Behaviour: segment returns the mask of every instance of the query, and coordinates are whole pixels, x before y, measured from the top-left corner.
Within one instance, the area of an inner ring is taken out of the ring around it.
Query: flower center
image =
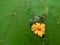
[[[41,31],[41,28],[38,28],[39,31]]]

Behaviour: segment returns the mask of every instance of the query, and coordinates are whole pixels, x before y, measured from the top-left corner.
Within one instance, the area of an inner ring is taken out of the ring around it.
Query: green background
[[[0,45],[43,45],[43,40],[32,32],[29,26],[29,23],[31,22],[29,22],[31,18],[35,15],[41,15],[45,13],[45,10],[41,3],[40,4],[39,0],[0,0]],[[46,21],[46,33],[44,41],[44,45],[60,45],[60,0],[41,0],[47,5],[49,12],[46,18],[47,18]]]

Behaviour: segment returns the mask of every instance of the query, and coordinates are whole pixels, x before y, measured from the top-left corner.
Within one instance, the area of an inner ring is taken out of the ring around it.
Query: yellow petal
[[[40,27],[41,26],[40,23],[36,23],[35,29],[36,27],[37,31]]]
[[[34,31],[34,34],[38,34],[38,31]]]
[[[45,28],[45,24],[43,22],[41,25],[42,28]]]
[[[45,26],[44,22],[43,24],[42,22],[41,25]]]
[[[40,29],[43,31],[45,31],[45,28]]]
[[[45,31],[42,31],[43,34],[45,34]]]
[[[37,29],[33,28],[35,29],[30,29],[33,31],[37,31]]]
[[[31,27],[31,28],[35,28],[36,25],[34,23]]]
[[[31,29],[33,31],[36,29]]]
[[[39,26],[41,26],[39,25],[41,24],[36,22],[36,25]]]
[[[42,37],[43,35],[43,34],[40,30],[38,33],[38,36]]]

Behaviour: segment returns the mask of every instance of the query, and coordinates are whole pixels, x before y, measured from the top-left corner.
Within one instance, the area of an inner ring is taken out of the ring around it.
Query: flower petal
[[[38,31],[34,31],[34,34],[38,34]]]
[[[36,29],[31,29],[33,31]]]
[[[41,24],[36,22],[36,26],[41,26],[39,25]]]
[[[43,34],[45,34],[45,31],[42,31]]]
[[[38,36],[42,37],[43,35],[43,34],[40,30],[38,33]]]
[[[43,22],[41,25],[41,28],[45,28],[45,24]]]
[[[31,27],[31,28],[35,28],[36,25],[34,23]]]
[[[41,31],[45,31],[45,28],[42,28]]]

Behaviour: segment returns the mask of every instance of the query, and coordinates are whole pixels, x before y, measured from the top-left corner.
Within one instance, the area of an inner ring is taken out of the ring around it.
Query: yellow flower
[[[36,23],[31,26],[32,30],[34,33],[34,34],[38,34],[38,36],[42,37],[45,33],[45,25],[46,24],[42,23],[41,24],[36,22]]]

